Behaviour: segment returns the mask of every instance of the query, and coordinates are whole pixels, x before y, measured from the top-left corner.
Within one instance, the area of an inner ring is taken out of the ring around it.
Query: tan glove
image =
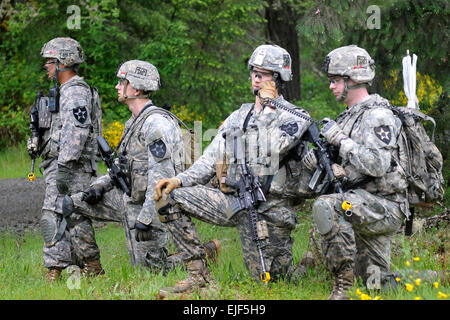
[[[258,92],[258,95],[261,100],[274,99],[278,98],[278,93],[276,87],[276,85],[274,81],[265,81],[261,83],[260,88]]]
[[[331,144],[337,147],[341,146],[340,145],[341,140],[348,138],[347,136],[335,121],[328,118],[325,118],[321,121],[325,124],[320,132],[321,135],[326,138],[327,141]]]
[[[344,169],[341,165],[335,163],[333,164],[332,165],[332,170],[335,177],[335,178],[339,179],[345,177],[346,177],[346,173]]]
[[[312,171],[314,171],[318,166],[318,162],[315,154],[314,149],[310,149],[302,159],[301,161],[306,168]]]
[[[28,139],[27,144],[27,150],[30,155],[35,154],[38,152],[38,141],[39,141],[38,137],[32,137]]]
[[[162,196],[162,190],[165,189],[164,191],[167,195],[168,194],[173,190],[181,186],[181,180],[175,177],[171,177],[173,178],[168,178],[162,179],[158,181],[155,187],[155,192],[153,195],[155,201],[158,201]]]

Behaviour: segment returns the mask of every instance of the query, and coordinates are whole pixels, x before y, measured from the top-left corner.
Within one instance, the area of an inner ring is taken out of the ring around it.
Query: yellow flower
[[[421,300],[421,297],[417,296],[413,299],[416,300]]]
[[[372,299],[369,295],[365,294],[361,294],[361,300],[372,300]]]
[[[448,295],[443,293],[439,291],[438,293],[438,297],[444,299],[445,299],[449,296]]]
[[[405,286],[406,290],[410,292],[413,290],[414,286],[413,284],[407,283]]]
[[[402,281],[401,280],[401,279],[397,277],[394,279],[398,282]]]
[[[408,261],[406,261],[405,264],[408,268],[410,266],[410,262]]]
[[[372,299],[374,300],[381,300],[383,299],[379,296],[377,296]]]
[[[418,278],[415,280],[415,284],[418,286],[422,285],[421,284],[421,280],[422,279]]]
[[[359,288],[357,288],[356,293],[357,295],[361,295],[362,293]]]
[[[420,257],[414,257],[413,260],[417,262],[420,261]]]
[[[439,288],[439,283],[438,282],[434,282],[433,284],[435,288]]]

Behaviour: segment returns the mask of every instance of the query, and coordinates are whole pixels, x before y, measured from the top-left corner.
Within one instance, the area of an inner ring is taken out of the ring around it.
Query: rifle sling
[[[271,185],[272,182],[274,178],[274,175],[268,175],[266,181],[262,187],[262,190],[265,196],[267,196],[269,192]],[[243,124],[243,128],[242,129],[244,133],[246,132],[254,107],[252,107],[247,114]],[[288,168],[287,164],[290,159],[290,153],[289,153],[280,161],[279,165],[279,169],[286,165],[286,169],[288,170]]]

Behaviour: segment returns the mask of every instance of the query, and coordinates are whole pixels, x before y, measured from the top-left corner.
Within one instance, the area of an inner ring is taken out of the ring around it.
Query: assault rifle
[[[270,274],[266,269],[265,263],[261,247],[261,240],[265,239],[268,235],[267,226],[259,222],[257,209],[260,203],[266,201],[266,198],[262,189],[262,187],[257,176],[253,176],[249,171],[244,159],[241,157],[240,163],[241,171],[239,182],[226,177],[225,184],[236,189],[239,195],[231,205],[232,214],[234,214],[242,210],[246,210],[248,214],[252,238],[255,243],[257,248],[262,270],[260,276],[262,281],[267,284],[270,280]],[[238,137],[235,132],[232,136],[234,141],[234,155],[236,159],[239,159],[238,154],[243,155],[243,153],[239,153],[238,149],[241,144],[238,145]]]
[[[41,139],[41,134],[39,128],[39,106],[42,95],[43,97],[42,91],[38,91],[35,103],[32,108],[30,112],[30,122],[31,138],[38,138],[38,143]],[[31,181],[37,180],[36,179],[34,172],[35,159],[39,156],[39,152],[38,151],[30,154],[32,160],[30,173],[28,175],[28,180]]]
[[[318,126],[318,121],[292,108],[286,106],[270,98],[268,99],[264,99],[263,105],[266,106],[270,105],[271,106],[288,112],[298,117],[311,123],[305,135],[305,140],[310,142],[317,147],[315,153],[318,160],[318,166],[313,175],[309,184],[310,189],[316,192],[317,185],[321,182],[324,171],[328,180],[322,188],[319,194],[323,194],[327,192],[331,183],[334,185],[334,192],[343,195],[343,189],[340,180],[336,178],[332,169],[333,162],[331,160],[333,152],[330,145],[329,145],[320,138],[320,134]],[[347,216],[351,216],[351,203],[343,199],[341,206]]]
[[[108,169],[108,172],[115,186],[121,189],[125,193],[129,196],[131,196],[131,191],[128,185],[125,175],[115,163],[114,160],[114,152],[110,147],[106,139],[99,135],[97,138],[100,154]]]

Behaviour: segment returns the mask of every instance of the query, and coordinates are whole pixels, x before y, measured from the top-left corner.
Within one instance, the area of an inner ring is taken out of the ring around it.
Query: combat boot
[[[207,258],[211,263],[215,263],[217,258],[219,257],[221,248],[220,242],[218,239],[214,239],[204,244],[203,245],[205,249],[205,253]]]
[[[334,278],[334,284],[333,289],[329,297],[328,296],[328,300],[349,300],[349,299],[346,294],[347,290],[352,287],[353,283],[354,275],[353,269],[351,269],[339,274]]]
[[[64,268],[60,267],[50,267],[49,269],[48,267],[46,278],[47,282],[54,282],[60,279],[62,270]]]
[[[189,291],[196,288],[200,288],[205,287],[208,282],[210,275],[206,265],[206,261],[202,259],[192,260],[187,263],[188,278],[177,282],[174,287],[170,287],[164,288],[159,290],[159,295],[161,299],[166,298],[171,294],[181,293]]]
[[[82,272],[88,277],[93,276],[103,275],[106,273],[105,272],[101,265],[100,260],[92,260],[94,261],[89,261],[84,264],[84,267]]]

